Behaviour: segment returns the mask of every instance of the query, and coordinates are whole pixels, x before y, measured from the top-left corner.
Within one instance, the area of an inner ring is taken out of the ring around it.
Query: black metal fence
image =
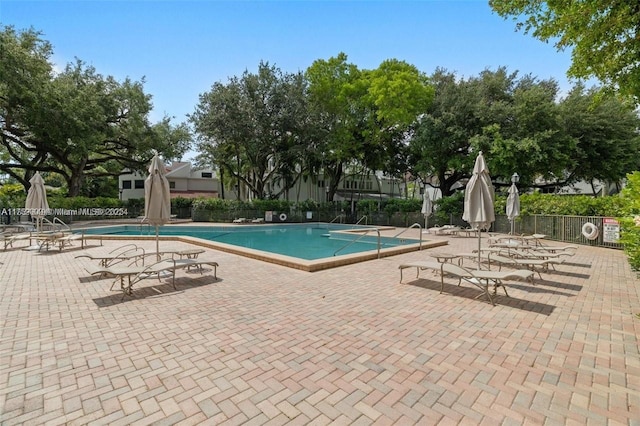
[[[568,243],[622,249],[623,245],[617,242],[618,230],[616,236],[616,227],[611,218],[598,216],[541,215],[528,215],[515,218],[514,224],[514,234],[518,235],[525,234],[546,234],[546,239]],[[504,233],[511,233],[511,224],[506,215],[498,215],[490,231]],[[597,237],[590,239],[583,234],[583,227],[588,223],[593,224],[598,230]],[[468,228],[468,224],[458,217],[451,217],[449,224]]]

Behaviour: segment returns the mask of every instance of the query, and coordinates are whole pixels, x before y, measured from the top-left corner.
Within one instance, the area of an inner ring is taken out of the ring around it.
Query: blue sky
[[[53,61],[61,68],[76,57],[95,67],[101,74],[115,76],[119,81],[129,77],[134,80],[146,79],[145,91],[153,96],[154,110],[150,119],[155,122],[165,115],[174,117],[174,122],[186,121],[186,115],[194,111],[199,94],[208,91],[214,82],[226,82],[230,76],[239,76],[246,70],[255,72],[260,61],[268,62],[286,72],[304,70],[317,59],[327,59],[343,51],[360,69],[374,69],[385,59],[394,58],[408,62],[429,75],[439,66],[464,77],[473,76],[488,68],[494,70],[500,66],[544,79],[554,77],[565,91],[571,86],[565,75],[570,63],[570,54],[515,30],[514,22],[503,19],[491,11],[487,0],[352,1],[271,0],[253,1],[191,0],[82,1],[42,0],[0,0],[0,23],[20,29],[35,28],[43,33],[43,38],[52,43],[54,51]]]

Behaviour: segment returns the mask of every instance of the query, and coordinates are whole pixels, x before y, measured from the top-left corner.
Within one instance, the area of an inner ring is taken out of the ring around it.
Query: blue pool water
[[[331,257],[335,255],[342,255],[377,250],[378,239],[376,231],[372,231],[363,237],[361,233],[352,233],[346,234],[335,231],[355,229],[353,225],[315,224],[283,225],[273,225],[211,226],[163,226],[159,228],[159,234],[163,236],[189,236],[293,257],[306,260],[313,260]],[[155,235],[155,228],[147,225],[127,225],[89,229],[85,230],[85,234],[146,236]],[[416,243],[414,239],[401,239],[389,237],[380,237],[381,248],[387,248]],[[351,243],[355,238],[359,241]],[[369,227],[356,227],[364,229]]]

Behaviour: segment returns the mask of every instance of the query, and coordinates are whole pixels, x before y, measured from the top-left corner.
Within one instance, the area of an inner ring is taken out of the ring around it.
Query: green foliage
[[[389,200],[383,205],[382,209],[389,218],[390,218],[396,213],[400,211],[400,203],[396,201],[398,200],[392,199],[390,200]]]
[[[144,198],[139,198],[133,199],[133,198],[125,201],[124,204],[127,207],[132,210],[139,211],[143,211],[144,209],[145,202]]]
[[[414,213],[416,210],[420,212],[422,201],[418,199],[391,199],[384,201],[381,207],[382,211],[390,218],[396,213],[404,213],[406,217],[406,213]],[[371,214],[372,210],[375,206],[373,204],[361,203],[363,204],[358,203],[358,207],[361,205],[370,211],[366,214]]]
[[[191,198],[177,197],[171,200],[172,207],[179,208],[191,208],[191,207],[193,203],[193,199]]]
[[[378,212],[379,201],[371,200],[359,200],[356,204],[356,208],[358,212],[364,215],[368,216],[374,213]]]
[[[440,225],[449,224],[451,216],[461,218],[463,214],[464,206],[464,193],[459,191],[450,196],[441,198],[435,202],[435,209],[434,216],[435,218],[434,225]]]
[[[26,197],[23,186],[19,184],[5,184],[0,187],[0,205],[4,208],[19,208],[24,206]]]
[[[229,211],[229,203],[225,200],[218,198],[198,198],[193,201],[192,206],[193,210],[204,210],[225,211]]]
[[[585,80],[594,77],[625,95],[634,96],[636,102],[640,101],[640,64],[638,60],[640,49],[640,38],[638,38],[638,2],[582,1],[495,0],[490,0],[490,7],[504,18],[510,17],[517,22],[516,27],[545,42],[552,41],[559,51],[570,50],[572,54],[572,63],[568,71],[570,76]]]
[[[277,212],[289,211],[293,204],[290,202],[283,200],[261,200],[257,199],[249,204],[253,209],[258,210],[262,212],[269,211],[279,211]]]
[[[215,83],[210,91],[200,96],[200,101],[190,119],[201,138],[200,148],[210,160],[214,161],[226,175],[231,177],[244,193],[244,188],[255,198],[264,199],[271,195],[279,195],[292,187],[295,182],[294,170],[296,165],[302,163],[301,157],[308,143],[309,132],[306,111],[305,82],[301,73],[293,74],[283,73],[279,68],[260,62],[257,75],[246,70],[240,78],[232,77],[227,84]],[[267,194],[267,186],[275,180],[281,184],[276,194]]]
[[[624,205],[621,217],[618,219],[621,225],[621,232],[620,241],[624,246],[625,253],[627,254],[631,267],[636,271],[640,271],[640,172],[635,172],[627,176],[627,185],[621,193],[621,197],[624,201]]]
[[[48,201],[49,207],[53,209],[57,208],[74,210],[84,208],[113,208],[122,207],[123,203],[117,198],[101,197],[97,197],[93,198],[80,196],[76,197],[67,197],[55,195],[56,196],[48,196]]]
[[[65,179],[68,195],[116,195],[117,186],[111,186],[104,178],[117,176],[125,168],[139,169],[147,163],[153,149],[172,157],[180,155],[189,148],[190,134],[185,125],[174,129],[166,118],[159,124],[151,126],[147,119],[152,107],[150,96],[143,92],[144,81],[136,82],[127,78],[121,82],[110,76],[104,76],[91,66],[78,59],[57,73],[53,72],[50,58],[53,54],[50,44],[40,39],[41,34],[32,30],[17,32],[10,27],[0,29],[0,112],[11,120],[0,120],[1,144],[5,154],[0,169],[27,187],[32,172],[38,170],[54,173]]]
[[[616,196],[602,197],[595,197],[583,195],[564,195],[532,193],[534,194],[520,194],[521,215],[532,215],[536,214],[545,215],[565,215],[588,216],[608,216],[612,217],[619,216],[624,207],[624,202],[621,198]],[[506,197],[498,197],[496,201],[496,213],[505,215]]]
[[[311,211],[318,210],[319,208],[319,204],[314,200],[310,199],[297,203],[297,208],[301,211]]]

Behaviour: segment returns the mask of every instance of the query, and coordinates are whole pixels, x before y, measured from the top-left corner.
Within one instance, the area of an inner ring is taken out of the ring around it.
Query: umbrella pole
[[[481,269],[480,265],[481,259],[481,234],[482,230],[479,226],[478,231],[478,262],[477,269],[479,270]]]
[[[156,249],[157,261],[160,261],[159,242],[159,226],[157,225],[155,226],[156,234]]]

